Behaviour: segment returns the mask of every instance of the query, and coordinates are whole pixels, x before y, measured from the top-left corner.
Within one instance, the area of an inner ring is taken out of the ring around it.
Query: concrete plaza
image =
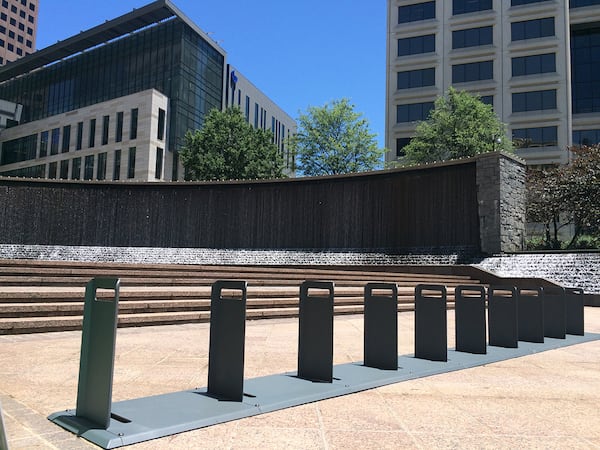
[[[138,449],[175,449],[202,448],[225,449],[256,448],[328,449],[341,448],[379,449],[384,448],[600,448],[600,341],[594,341],[473,368],[404,382],[154,440],[128,447]],[[96,447],[47,421],[49,413],[75,407],[81,332],[59,332],[42,334],[0,336],[0,397],[10,449],[75,449]],[[207,386],[209,324],[118,329],[113,394],[113,402]],[[247,321],[245,377],[251,378],[296,370],[297,362],[298,319]],[[334,365],[363,359],[363,316],[337,316],[334,325]],[[414,313],[399,313],[399,354],[414,353]],[[600,333],[600,308],[586,308],[586,333]],[[454,346],[454,313],[448,314],[449,346]]]

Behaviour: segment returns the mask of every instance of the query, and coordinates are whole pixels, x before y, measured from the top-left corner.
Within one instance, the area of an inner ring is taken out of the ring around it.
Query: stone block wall
[[[557,283],[565,287],[573,287],[582,288],[588,294],[600,294],[600,252],[564,253],[540,253],[503,255],[486,258],[474,265],[477,267],[494,273],[503,277],[530,277],[543,278]]]
[[[525,182],[526,168],[525,163],[513,156],[501,153],[488,153],[477,157],[477,191],[479,214],[481,246],[482,254],[493,254],[523,250],[526,222],[526,192]]]

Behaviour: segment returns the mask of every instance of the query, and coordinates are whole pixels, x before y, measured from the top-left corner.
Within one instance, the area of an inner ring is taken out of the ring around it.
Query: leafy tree
[[[239,108],[227,108],[224,112],[213,108],[205,118],[205,123],[201,130],[188,131],[185,136],[185,142],[180,154],[181,161],[186,170],[186,180],[220,180],[280,178],[284,176],[282,171],[283,161],[277,147],[273,142],[271,133],[261,129],[254,129],[246,120]]]
[[[563,171],[566,200],[569,209],[572,213],[575,226],[575,233],[567,248],[572,248],[576,245],[577,241],[585,232],[597,237],[600,236],[600,143],[593,146],[572,147],[573,158],[570,164],[564,167]]]
[[[416,135],[405,148],[405,155],[404,162],[415,164],[429,163],[474,156],[478,154],[494,151],[512,152],[512,144],[506,135],[505,125],[501,123],[495,114],[491,105],[484,104],[479,97],[464,91],[458,91],[450,87],[445,96],[438,98],[427,120],[419,123],[416,129]]]
[[[532,222],[541,223],[544,227],[544,248],[551,249],[561,249],[561,242],[559,238],[559,232],[561,228],[570,225],[571,221],[564,221],[568,216],[568,212],[565,201],[565,191],[561,169],[557,167],[553,167],[540,170],[530,170],[527,174],[527,221]],[[562,215],[563,221],[560,220]]]
[[[579,239],[585,234],[598,238],[600,234],[600,144],[593,146],[572,147],[571,152],[574,159],[567,165],[538,171],[534,170],[528,173],[527,188],[527,216],[529,221],[541,223],[545,225],[544,247],[551,249],[561,248],[561,242],[558,235],[559,230],[568,225],[574,225],[574,233],[571,240],[565,247],[569,249],[577,247]]]
[[[297,158],[298,168],[305,176],[331,175],[375,170],[381,166],[383,156],[386,150],[378,148],[376,141],[376,135],[369,132],[368,120],[362,118],[362,114],[354,111],[354,107],[348,99],[341,99],[320,107],[309,107],[307,112],[300,115],[299,120],[299,130],[292,140],[292,144]]]

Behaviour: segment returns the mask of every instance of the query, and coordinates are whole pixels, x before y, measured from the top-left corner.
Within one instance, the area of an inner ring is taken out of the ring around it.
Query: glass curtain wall
[[[221,108],[224,66],[224,57],[182,21],[175,18],[56,63],[0,85],[0,97],[23,105],[22,124],[153,88],[168,96],[171,100],[169,145],[172,150],[177,148],[187,130],[201,127],[204,114],[213,108]]]

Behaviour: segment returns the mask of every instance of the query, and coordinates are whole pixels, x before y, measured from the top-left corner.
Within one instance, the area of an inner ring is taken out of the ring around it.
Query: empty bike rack
[[[544,336],[552,338],[565,339],[566,335],[566,296],[565,289],[561,287],[548,287],[543,289],[544,313]]]
[[[584,336],[584,293],[583,289],[575,288],[568,288],[566,291],[566,333],[573,335],[577,335]]]
[[[415,289],[415,357],[435,361],[447,361],[447,292],[445,286],[437,285],[418,285]]]
[[[542,343],[544,342],[544,309],[543,288],[522,288],[518,289],[518,337],[519,341]]]
[[[509,348],[518,348],[518,309],[516,287],[490,286],[488,293],[488,331],[489,335],[488,342],[490,346],[495,346]]]
[[[306,281],[301,284],[300,291],[299,318],[298,367],[298,377],[311,381],[332,382],[333,358],[333,323],[334,301],[334,282]]]
[[[388,283],[370,283],[365,286],[364,299],[364,362],[365,366],[386,370],[398,370],[398,304],[397,285]],[[375,291],[387,291],[383,293],[379,292],[375,295]]]
[[[76,412],[76,416],[87,420],[104,428],[108,428],[111,417],[112,391],[119,294],[119,279],[96,279],[89,282],[86,287],[79,375]],[[97,289],[114,290],[114,298],[110,300],[97,297]]]
[[[457,349],[449,351],[447,347],[447,294],[445,285],[419,285],[415,290],[415,355],[398,355],[398,314],[397,285],[387,283],[373,283],[365,286],[364,361],[333,365],[333,332],[334,282],[306,281],[300,287],[298,370],[244,380],[247,284],[243,281],[218,281],[212,285],[208,377],[208,387],[121,401],[112,403],[112,391],[120,282],[116,278],[90,280],[86,288],[79,377],[76,408],[51,414],[48,418],[58,425],[106,449],[118,447],[282,409],[403,381],[490,363],[576,343],[599,339],[599,335],[570,336],[563,339],[548,339],[545,344],[525,343],[517,350],[518,330],[517,292],[515,288],[493,287],[489,289],[489,348],[485,347],[485,289],[478,286],[461,286],[456,289]],[[567,332],[583,332],[583,292],[571,289],[567,294]],[[107,296],[106,290],[112,291],[113,297]]]
[[[482,286],[457,286],[455,289],[455,319],[456,351],[478,354],[486,354],[487,350],[486,339],[486,289]]]
[[[245,281],[218,281],[212,285],[211,298],[210,335],[208,377],[208,394],[220,399],[232,401],[242,401],[243,392],[244,358],[247,285]],[[224,297],[223,290],[238,291],[240,295]]]

